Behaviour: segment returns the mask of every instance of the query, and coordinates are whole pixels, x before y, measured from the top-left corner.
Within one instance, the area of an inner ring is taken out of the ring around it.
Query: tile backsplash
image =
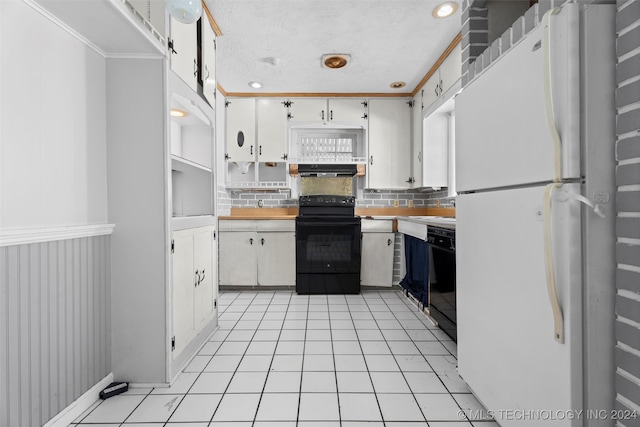
[[[398,207],[409,207],[411,200],[414,207],[436,207],[439,199],[440,207],[453,207],[455,203],[454,197],[449,197],[446,189],[440,191],[410,189],[406,190],[363,190],[357,197],[357,207],[394,207],[394,202],[398,201]],[[292,198],[290,190],[283,190],[266,192],[232,191],[228,190],[223,186],[218,186],[218,215],[228,215],[231,207],[259,207],[260,203],[264,207],[298,207],[298,198]]]

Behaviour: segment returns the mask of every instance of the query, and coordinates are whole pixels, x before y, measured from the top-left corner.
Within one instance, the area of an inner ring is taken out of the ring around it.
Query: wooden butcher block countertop
[[[380,208],[362,207],[355,209],[355,214],[362,217],[391,217],[414,216],[432,216],[455,217],[455,208],[442,207],[438,208],[405,208],[383,207]],[[290,220],[295,219],[298,214],[298,207],[290,207],[288,208],[231,208],[230,215],[226,216],[220,216],[219,220]]]

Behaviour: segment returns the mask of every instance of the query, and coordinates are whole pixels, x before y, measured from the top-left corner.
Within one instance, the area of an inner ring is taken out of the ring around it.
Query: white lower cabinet
[[[217,288],[215,279],[217,266],[216,259],[215,230],[213,226],[174,231],[172,240],[173,264],[173,352],[175,359],[191,341],[211,320],[215,313]]]
[[[291,220],[221,220],[220,225],[220,286],[293,286],[295,282],[295,221]]]
[[[393,278],[394,241],[395,237],[393,232],[385,233],[373,232],[371,233],[363,233],[362,240],[361,271],[361,284],[364,286],[381,286],[392,287]]]
[[[366,286],[371,286],[392,287],[393,278],[394,250],[395,234],[393,231],[393,221],[386,219],[362,219],[361,266],[361,285]]]

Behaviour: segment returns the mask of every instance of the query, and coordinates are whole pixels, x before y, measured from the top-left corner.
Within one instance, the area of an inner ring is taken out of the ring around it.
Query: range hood
[[[299,164],[297,167],[298,174],[303,177],[354,177],[358,172],[358,168],[356,164]]]

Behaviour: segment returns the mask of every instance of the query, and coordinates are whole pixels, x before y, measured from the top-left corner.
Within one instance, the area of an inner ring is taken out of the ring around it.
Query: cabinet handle
[[[333,112],[334,111],[330,110],[330,120],[333,120]]]
[[[439,94],[439,85],[436,85],[435,90],[435,92],[436,98]]]
[[[195,273],[196,277],[196,281],[194,286],[197,287],[198,287],[198,286],[200,282],[200,277],[199,272],[197,269]]]
[[[265,241],[265,239],[263,238],[261,238],[261,245],[264,245]]]
[[[250,245],[253,245],[253,238],[250,238],[249,241]]]
[[[392,242],[391,238],[390,240],[389,238],[387,243],[389,247],[390,246]]]
[[[204,80],[205,80],[205,81],[209,79],[210,73],[208,69],[208,65],[205,65],[205,70],[206,72]]]
[[[367,113],[366,113],[360,118],[365,119],[369,118],[368,117]]]
[[[251,145],[250,148],[250,154],[253,155],[253,145]]]
[[[441,79],[440,81],[439,87],[440,91],[440,93],[441,95],[443,91],[442,87],[443,89],[443,83]]]
[[[373,165],[373,157],[371,154],[370,159],[370,165]]]
[[[202,270],[202,275],[199,282],[198,281],[198,286],[203,280],[204,282],[205,277],[206,277],[205,273],[205,269]]]
[[[262,147],[263,146],[259,145],[259,155],[262,155]]]
[[[418,158],[419,162],[422,162],[422,154],[421,150],[418,154]]]
[[[197,67],[198,69],[197,59],[194,59],[194,77],[197,77],[198,71]]]
[[[321,119],[324,120],[325,116],[324,110],[321,110]]]
[[[169,52],[173,54],[177,54],[177,51],[173,48],[175,47],[175,43],[173,39],[168,39],[168,48]]]

